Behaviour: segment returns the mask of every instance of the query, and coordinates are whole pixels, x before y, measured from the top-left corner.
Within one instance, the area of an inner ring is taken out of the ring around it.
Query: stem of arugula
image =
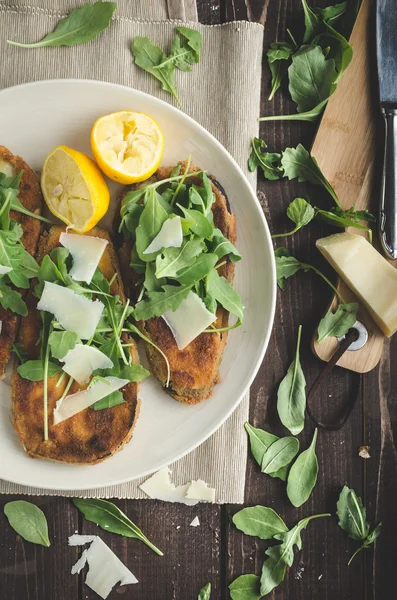
[[[357,554],[363,549],[367,547],[365,543],[365,541],[352,555],[349,560],[347,564],[349,566]]]
[[[74,380],[73,377],[70,376],[69,380],[61,397],[59,400],[60,404],[61,404],[66,397]]]
[[[190,168],[191,162],[191,155],[189,155],[188,158],[186,167],[181,179],[180,180],[176,189],[170,201],[170,206],[172,207],[180,190],[180,189],[184,182],[186,178]]]
[[[290,30],[291,29],[287,29],[287,32],[291,39],[295,47],[299,46],[298,45]]]
[[[274,234],[271,236],[273,240],[273,238],[286,237],[294,234],[302,227],[296,227],[291,231],[286,233]]]
[[[324,274],[313,266],[305,263],[305,267],[310,270],[312,270],[324,280],[332,289],[335,293],[342,304],[346,303],[345,302],[344,298],[334,285],[331,282]]]

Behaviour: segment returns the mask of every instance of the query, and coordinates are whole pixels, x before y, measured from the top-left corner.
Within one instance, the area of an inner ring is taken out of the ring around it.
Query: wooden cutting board
[[[377,95],[376,53],[375,48],[375,0],[364,0],[350,39],[354,52],[352,62],[341,79],[335,92],[328,103],[312,148],[312,153],[317,160],[321,169],[334,188],[340,200],[342,207],[346,209],[354,205],[359,209],[368,209],[376,214],[378,209],[380,176],[381,170],[383,128]],[[338,365],[351,370],[363,373],[373,369],[380,360],[385,336],[374,322],[365,308],[360,308],[358,318],[367,327],[369,335],[367,343],[361,350],[346,352],[339,361]],[[312,343],[314,353],[324,361],[329,361],[338,346],[337,338],[331,337],[318,344],[316,331]],[[341,280],[338,285],[343,297],[349,302],[358,300]],[[327,310],[336,308],[337,301],[334,297]],[[357,234],[360,230],[349,228]],[[375,245],[377,235],[374,230]]]

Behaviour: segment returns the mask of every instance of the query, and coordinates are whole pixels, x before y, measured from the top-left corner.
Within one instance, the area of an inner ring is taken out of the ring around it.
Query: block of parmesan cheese
[[[369,311],[375,321],[388,338],[397,331],[397,271],[363,236],[345,232],[317,240],[316,245],[318,249]]]

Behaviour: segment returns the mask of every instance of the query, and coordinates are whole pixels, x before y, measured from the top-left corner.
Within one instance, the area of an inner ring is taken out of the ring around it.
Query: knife
[[[384,252],[390,259],[397,259],[397,21],[396,0],[377,0],[376,29],[376,41],[380,104],[385,124],[385,142],[381,194],[379,221],[380,237]]]

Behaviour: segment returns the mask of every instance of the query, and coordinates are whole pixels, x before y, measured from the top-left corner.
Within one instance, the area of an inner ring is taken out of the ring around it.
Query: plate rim
[[[260,353],[252,370],[251,375],[242,392],[222,417],[201,439],[186,450],[177,454],[171,462],[162,463],[155,469],[148,469],[140,474],[114,480],[110,483],[90,483],[80,490],[88,490],[124,484],[148,476],[188,455],[212,436],[226,421],[237,408],[252,384],[263,362],[273,330],[277,296],[276,275],[276,267],[270,231],[265,215],[255,192],[242,169],[234,158],[215,136],[188,114],[158,97],[129,86],[95,79],[83,78],[56,78],[28,82],[8,87],[0,90],[0,104],[2,97],[17,90],[56,84],[69,84],[76,85],[85,84],[111,87],[134,93],[159,103],[175,114],[181,116],[201,131],[204,135],[209,136],[221,154],[225,155],[246,185],[253,201],[265,233],[265,242],[268,248],[270,257],[270,271],[269,284],[271,288],[271,298],[269,314],[269,324],[263,336]],[[20,478],[7,476],[5,480],[11,483],[47,490],[54,490],[49,484],[38,484],[34,486],[25,482]],[[76,485],[69,485],[67,483],[57,487],[57,491],[76,491]]]

